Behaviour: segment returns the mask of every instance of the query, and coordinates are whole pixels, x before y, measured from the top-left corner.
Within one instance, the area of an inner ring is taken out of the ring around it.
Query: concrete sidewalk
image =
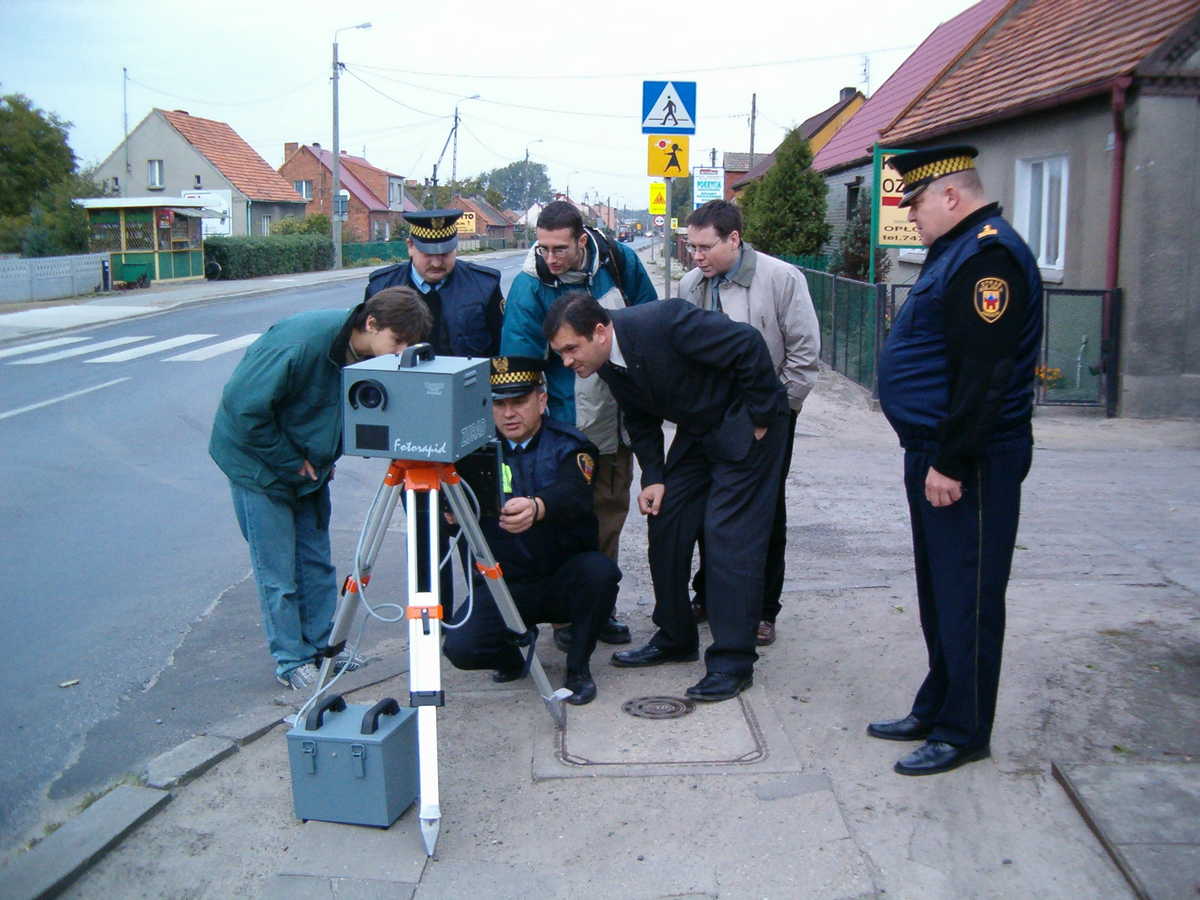
[[[557,734],[528,681],[505,685],[443,665],[447,704],[439,713],[442,822],[436,858],[426,858],[413,808],[387,830],[294,819],[282,705],[212,726],[204,737],[149,767],[161,791],[126,786],[84,826],[91,810],[12,862],[0,877],[2,896],[32,896],[30,874],[66,881],[64,854],[99,857],[66,892],[66,897],[356,897],[789,898],[1128,897],[1194,897],[1200,872],[1200,423],[1127,421],[1038,412],[1038,443],[1010,590],[1008,639],[992,758],[943,775],[905,779],[890,770],[907,745],[868,739],[866,721],[905,713],[924,670],[897,447],[884,421],[856,386],[826,372],[801,417],[789,487],[789,568],[778,642],[761,653],[754,688],[737,701],[703,706],[676,720],[635,719],[621,709],[628,699],[680,695],[701,674],[700,662],[639,670],[612,668],[603,644],[592,662],[600,697],[588,706],[570,709],[566,731]],[[641,640],[652,631],[644,522],[634,514],[623,539],[620,612]],[[405,633],[392,625],[386,649],[345,696],[357,704],[407,696]],[[337,522],[337,560],[347,562],[360,522]],[[543,641],[538,650],[553,682],[563,677],[563,656]],[[113,848],[101,853],[105,836],[148,818]]]

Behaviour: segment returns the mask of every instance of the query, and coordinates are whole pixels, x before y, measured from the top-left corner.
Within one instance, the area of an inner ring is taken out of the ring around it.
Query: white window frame
[[[260,217],[261,234],[265,236],[269,236],[271,232],[272,216],[268,214],[265,214]]]
[[[1062,281],[1066,255],[1067,215],[1069,208],[1069,158],[1067,154],[1053,154],[1016,160],[1014,207],[1014,226],[1026,241],[1035,255],[1044,279]],[[1053,196],[1052,186],[1056,176],[1059,183],[1058,197]]]
[[[147,159],[147,188],[153,190],[160,190],[164,188],[164,164],[162,159]]]
[[[294,180],[293,185],[294,189],[301,197],[307,201],[313,200],[313,182],[310,180]]]

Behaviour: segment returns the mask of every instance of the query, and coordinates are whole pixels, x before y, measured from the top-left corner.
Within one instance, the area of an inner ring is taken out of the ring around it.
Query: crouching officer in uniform
[[[596,688],[588,665],[600,631],[613,611],[621,574],[615,563],[598,549],[598,524],[593,508],[593,476],[598,450],[579,430],[546,416],[547,398],[544,376],[545,360],[521,357],[497,357],[492,362],[493,417],[502,450],[501,490],[503,501],[499,516],[483,517],[480,526],[526,624],[568,622],[573,626],[566,658],[567,674],[564,686],[573,693],[567,702],[581,706],[596,698]],[[524,676],[527,665],[488,591],[477,579],[472,614],[457,628],[447,628],[443,651],[452,664],[461,669],[495,669],[493,680],[504,683]]]
[[[879,403],[904,448],[904,476],[911,521],[921,625],[928,651],[928,671],[906,718],[870,723],[867,733],[879,739],[925,741],[893,766],[903,775],[933,775],[988,756],[997,696],[1005,622],[1005,597],[1019,521],[1021,486],[1031,464],[1033,386],[1042,330],[1042,285],[1037,262],[1029,248],[986,195],[974,163],[976,148],[959,144],[898,154],[890,162],[905,180],[901,201],[928,251],[921,273],[896,317],[879,362]]]

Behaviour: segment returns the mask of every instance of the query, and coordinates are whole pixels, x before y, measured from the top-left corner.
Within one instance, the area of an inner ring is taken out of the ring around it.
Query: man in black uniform
[[[890,163],[905,179],[902,200],[928,251],[921,274],[896,316],[878,367],[880,403],[905,450],[905,482],[911,520],[921,623],[928,652],[928,672],[907,718],[871,723],[867,733],[880,739],[926,741],[894,765],[904,775],[934,774],[988,756],[997,695],[1005,620],[1005,595],[1018,526],[1021,484],[1031,464],[1034,373],[1042,331],[1042,286],[1037,262],[1027,245],[987,199],[974,164],[976,148],[962,145],[896,154]]]
[[[551,347],[580,379],[599,373],[620,405],[643,476],[638,509],[648,517],[649,560],[656,599],[653,620],[659,629],[645,646],[613,654],[614,666],[644,666],[697,659],[698,632],[688,596],[688,578],[696,539],[705,536],[709,619],[714,643],[706,651],[707,676],[686,691],[690,698],[712,701],[731,699],[752,684],[757,627],[762,603],[766,555],[786,443],[788,404],[765,341],[755,328],[677,299],[607,311],[587,293],[573,292],[561,296],[548,310],[543,329]],[[663,421],[676,423],[676,434],[664,461]]]
[[[567,702],[578,705],[590,702],[597,695],[589,664],[600,630],[613,610],[621,574],[615,563],[598,549],[598,523],[593,509],[592,480],[598,454],[596,448],[579,430],[546,416],[545,360],[515,356],[493,358],[491,376],[494,420],[502,449],[501,492],[504,501],[498,516],[483,516],[480,526],[526,624],[568,622],[572,625],[564,686],[573,693]],[[477,578],[472,612],[465,622],[448,625],[443,651],[454,666],[463,669],[495,668],[494,681],[507,682],[523,676],[528,669],[490,594]]]
[[[458,240],[456,222],[463,212],[454,208],[404,213],[403,217],[410,227],[410,237],[406,240],[411,261],[381,268],[371,273],[365,293],[365,300],[384,288],[403,285],[415,288],[422,296],[434,316],[434,329],[429,339],[437,356],[490,357],[498,354],[503,311],[503,299],[500,287],[500,273],[495,269],[456,259]]]
[[[428,339],[437,356],[490,357],[499,353],[503,306],[499,272],[495,269],[456,259],[458,236],[456,222],[463,212],[457,208],[403,213],[411,231],[407,243],[410,261],[372,271],[365,292],[364,300],[387,287],[410,286],[419,292],[433,316],[433,327]],[[419,541],[426,542],[428,494],[417,495]],[[452,606],[453,578],[450,567],[441,569],[441,593],[448,607]],[[439,558],[445,558],[452,535],[449,529],[441,529]],[[426,562],[422,559],[421,582],[427,583]]]

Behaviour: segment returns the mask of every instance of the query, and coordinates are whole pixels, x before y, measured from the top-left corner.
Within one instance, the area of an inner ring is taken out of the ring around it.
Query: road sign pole
[[[664,223],[664,263],[665,267],[664,282],[664,299],[669,299],[671,295],[671,256],[672,252],[671,243],[673,235],[670,223],[672,210],[672,178],[666,177],[665,181],[666,185],[666,201],[667,211]]]

